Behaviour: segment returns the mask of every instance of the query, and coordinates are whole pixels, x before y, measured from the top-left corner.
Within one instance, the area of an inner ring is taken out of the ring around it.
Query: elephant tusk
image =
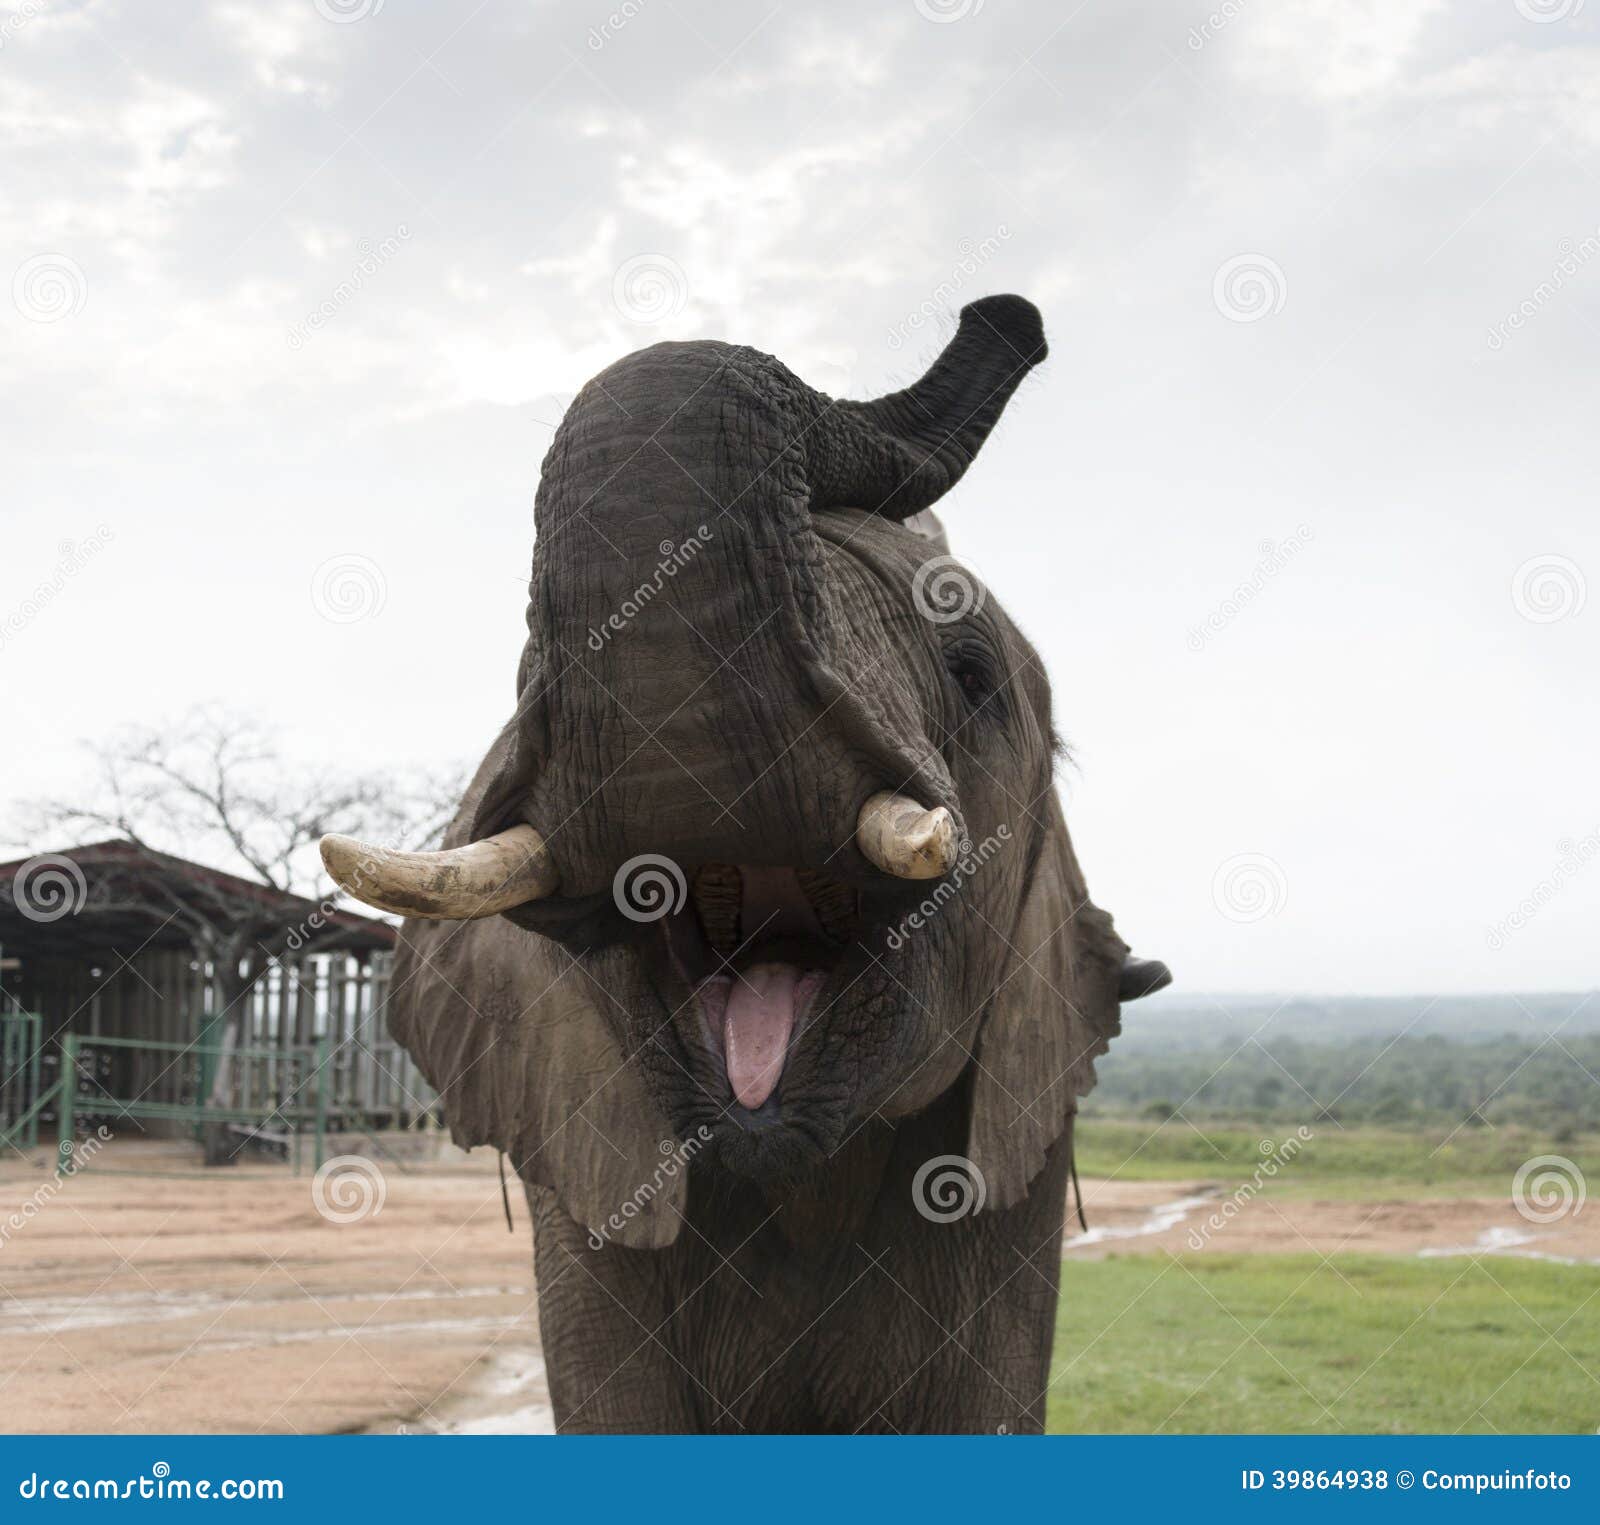
[[[322,837],[319,850],[328,873],[344,890],[369,905],[401,916],[462,920],[487,917],[514,906],[553,894],[561,879],[540,834],[530,825],[520,825],[454,849],[420,852],[401,852],[365,843],[353,837],[332,834]]]
[[[957,843],[954,817],[944,805],[929,810],[909,798],[888,791],[871,796],[862,807],[858,817],[856,839],[861,851],[876,867],[898,878],[917,880],[937,878],[947,873],[957,862]]]

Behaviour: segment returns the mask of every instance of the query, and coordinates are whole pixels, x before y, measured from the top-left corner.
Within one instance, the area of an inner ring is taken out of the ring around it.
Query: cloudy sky
[[[1600,341],[1600,0],[1427,0],[1026,4],[1013,0],[892,0],[874,6],[647,0],[433,6],[401,0],[265,0],[172,8],[123,0],[32,0],[0,21],[0,386],[4,393],[0,653],[6,739],[0,805],[75,777],[78,740],[215,697],[262,716],[299,758],[433,764],[480,752],[512,702],[538,465],[566,396],[617,355],[659,339],[709,335],[769,349],[827,392],[872,396],[921,371],[971,296],[1014,289],[1040,303],[1053,349],[943,513],[955,544],[1041,646],[1078,761],[1061,779],[1090,884],[1139,948],[1168,957],[1187,990],[1403,991],[1589,988],[1600,904],[1600,533],[1595,512],[1596,341]]]

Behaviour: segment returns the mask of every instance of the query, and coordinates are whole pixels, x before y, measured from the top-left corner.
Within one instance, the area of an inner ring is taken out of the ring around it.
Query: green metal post
[[[40,1092],[42,1053],[42,1017],[36,1014],[24,1024],[24,1034],[30,1056],[27,1096],[31,1099],[37,1098]],[[38,1120],[36,1114],[31,1124],[27,1147],[36,1147],[38,1142]]]
[[[78,1035],[70,1033],[62,1036],[60,1047],[61,1085],[58,1113],[57,1174],[61,1173],[71,1156],[75,1130],[75,1103],[78,1072]]]
[[[325,1148],[325,1137],[328,1121],[332,1081],[332,1047],[329,1033],[324,1033],[318,1041],[316,1052],[317,1073],[316,1078],[315,1134],[314,1143],[314,1169],[320,1169],[324,1162]]]
[[[220,1057],[221,1040],[226,1031],[227,1019],[225,1011],[215,1011],[199,1024],[196,1048],[199,1056],[199,1079],[196,1100],[202,1107],[210,1101]],[[197,1133],[202,1124],[197,1123]]]

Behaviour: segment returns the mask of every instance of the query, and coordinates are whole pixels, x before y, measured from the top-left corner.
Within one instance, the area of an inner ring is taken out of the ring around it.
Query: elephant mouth
[[[822,991],[862,932],[860,898],[856,888],[817,869],[712,862],[695,870],[687,903],[666,921],[666,946],[676,971],[691,990],[692,1027],[731,1092],[731,1110],[752,1117],[776,1113],[784,1068],[806,1030]]]

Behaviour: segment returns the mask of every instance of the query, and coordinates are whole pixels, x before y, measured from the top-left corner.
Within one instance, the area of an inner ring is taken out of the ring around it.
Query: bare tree
[[[237,1046],[250,990],[288,952],[313,953],[338,937],[341,928],[322,912],[337,905],[342,894],[322,872],[316,844],[324,833],[339,830],[397,848],[429,847],[443,834],[465,787],[466,770],[356,773],[311,770],[288,763],[257,722],[218,706],[202,706],[172,725],[128,730],[85,745],[94,763],[89,778],[69,794],[24,805],[18,833],[38,851],[109,837],[137,850],[98,862],[86,909],[131,913],[157,926],[174,923],[185,928],[198,955],[213,966],[219,1009],[227,1015],[210,1099],[223,1104],[233,1080],[228,1055]],[[221,1135],[207,1140],[207,1161],[218,1162],[230,1154]]]

